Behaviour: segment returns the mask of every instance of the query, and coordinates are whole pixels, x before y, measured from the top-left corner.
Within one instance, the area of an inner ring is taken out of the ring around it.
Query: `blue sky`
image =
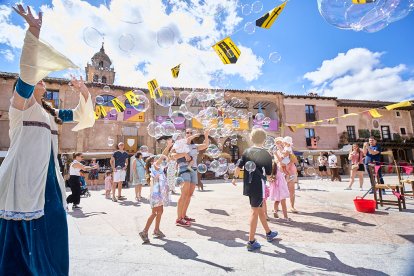
[[[243,15],[240,8],[234,9],[239,20],[233,20],[234,30],[240,30],[230,37],[238,44],[251,49],[241,53],[251,58],[238,65],[226,65],[225,72],[229,88],[269,90],[280,91],[289,94],[304,94],[306,90],[315,90],[324,95],[351,98],[381,99],[383,97],[392,97],[397,100],[411,97],[414,93],[411,88],[414,83],[414,56],[413,52],[414,38],[414,13],[401,20],[393,23],[381,31],[373,33],[359,32],[339,29],[327,23],[319,12],[316,0],[290,0],[285,9],[270,30],[257,28],[251,36],[242,30],[245,23],[257,19],[265,12],[282,3],[281,1],[262,1],[264,7],[260,13],[253,13],[247,16]],[[13,33],[3,34],[3,41],[0,34],[0,71],[18,72],[18,57],[21,50],[4,41],[4,37]],[[162,70],[166,72],[170,63],[163,64],[146,56],[144,50],[135,58],[139,60],[146,59],[146,61],[134,67],[143,68],[152,62],[158,66],[147,67],[147,72],[137,73],[137,86],[144,84]],[[118,75],[117,82],[123,85],[129,78],[126,63],[136,56],[129,54],[111,54],[108,48],[108,54],[113,60]],[[359,66],[366,69],[342,68],[338,74],[330,75],[332,68],[342,67],[341,63],[350,64],[351,56],[356,60],[365,60],[360,55],[366,57],[367,62]],[[73,37],[79,49],[84,49],[83,53],[87,52],[82,60],[77,60],[77,64],[86,64],[87,60],[96,49],[90,49],[81,39],[82,34]],[[198,76],[192,76],[184,84],[175,85],[174,80],[168,80],[167,76],[159,78],[169,85],[178,86],[204,86],[212,79],[207,79],[203,82],[197,83]],[[48,5],[50,13],[54,12],[52,1],[24,1],[37,9],[42,5]],[[216,63],[207,65],[205,60],[200,66],[210,67],[204,74],[209,74],[215,71],[220,73],[223,67]],[[17,15],[11,15],[7,24],[24,26],[22,21]],[[270,62],[268,57],[271,52],[278,52],[282,57],[279,63]],[[184,27],[177,17],[167,18],[165,24],[175,24],[179,28]],[[234,31],[225,32],[218,23],[217,34],[209,39],[218,38],[222,35],[230,34]],[[172,47],[168,49],[161,49],[160,54],[176,55],[176,48]],[[336,66],[318,69],[324,60],[331,60]],[[70,48],[65,49],[65,42],[58,48],[71,58]],[[360,71],[370,76],[377,76],[373,79],[357,78]],[[95,7],[103,5],[105,1],[87,1]],[[13,60],[6,60],[6,54],[11,52],[15,56]],[[355,89],[356,84],[360,84],[364,91],[360,94]],[[173,5],[165,3],[167,7],[166,16],[173,9]],[[339,53],[345,53],[345,59],[336,59]],[[386,83],[382,86],[373,88],[373,83]],[[59,17],[55,13],[46,24]],[[255,1],[243,1],[239,4],[251,4]],[[390,69],[385,78],[382,69]],[[308,72],[313,72],[308,79],[303,78]],[[350,83],[343,84],[344,78],[351,79]],[[196,29],[187,32],[191,34],[197,33]],[[137,44],[141,48],[143,43],[141,39]],[[252,73],[250,77],[243,77],[248,72]],[[207,15],[202,15],[202,19],[206,21]],[[134,27],[148,23],[144,21]],[[157,52],[146,52],[155,56]],[[108,18],[103,14],[101,20]],[[213,59],[210,54],[206,60]],[[4,1],[0,1],[1,4],[9,4]],[[155,24],[146,24],[150,28]],[[378,89],[385,90],[378,94]],[[47,34],[52,40],[54,36]],[[72,24],[65,26],[70,29]],[[216,18],[223,20],[223,16]],[[199,6],[206,5],[200,2]],[[348,63],[343,60],[348,58]],[[47,40],[53,45],[53,41]],[[248,69],[251,63],[252,69]]]

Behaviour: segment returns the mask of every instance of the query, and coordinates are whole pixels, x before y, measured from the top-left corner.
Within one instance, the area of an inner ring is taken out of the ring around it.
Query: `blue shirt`
[[[378,151],[379,153],[375,155],[369,153],[369,151],[368,150],[366,156],[365,160],[365,164],[367,164],[371,162],[380,162],[381,153],[381,149],[380,145],[376,144],[375,146],[370,146],[368,147],[372,150]]]
[[[128,153],[124,151],[125,152],[116,151],[113,155],[115,162],[115,168],[119,166],[123,168],[125,167],[125,165],[126,161],[129,157]]]

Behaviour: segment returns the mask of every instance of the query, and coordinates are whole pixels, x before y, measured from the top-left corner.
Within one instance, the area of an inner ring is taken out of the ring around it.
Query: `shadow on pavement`
[[[309,256],[298,251],[294,249],[281,244],[276,241],[275,240],[274,245],[285,251],[284,253],[279,251],[275,251],[275,253],[260,252],[261,254],[273,257],[280,258],[312,268],[322,270],[328,272],[337,272],[342,274],[355,275],[359,276],[360,275],[389,275],[385,273],[377,270],[360,267],[353,267],[346,264],[340,261],[333,252],[329,251],[325,251],[329,256],[329,258],[321,257],[317,257]],[[291,273],[286,275],[292,275]]]
[[[108,213],[104,212],[89,212],[85,213],[81,210],[78,210],[70,212],[67,214],[75,218],[85,218],[98,215],[104,215]]]
[[[230,216],[227,212],[227,211],[220,209],[204,209],[210,213],[220,215],[226,216]]]
[[[400,235],[402,234],[398,235],[399,236],[414,244],[414,235]]]
[[[377,226],[374,224],[369,223],[358,221],[360,220],[351,217],[345,216],[341,214],[337,213],[325,212],[315,212],[313,213],[299,212],[298,215],[310,216],[315,217],[321,218],[329,220],[340,221],[345,222],[344,226],[345,225],[350,224],[356,224],[362,226]]]
[[[273,224],[279,225],[287,227],[298,228],[304,231],[320,233],[327,233],[325,234],[333,233],[336,231],[342,232],[346,232],[347,231],[341,229],[328,227],[317,223],[310,222],[290,221],[279,220],[273,219],[271,217],[270,222]]]
[[[122,206],[135,206],[139,207],[140,206],[140,202],[137,201],[133,202],[135,201],[125,200],[118,200],[118,204]]]
[[[193,231],[202,236],[209,237],[209,241],[217,242],[218,243],[230,247],[244,247],[246,243],[237,242],[236,240],[237,238],[248,241],[248,232],[243,231],[239,230],[228,230],[223,228],[207,226],[195,223],[192,223],[192,227],[184,228],[185,230]]]
[[[179,258],[180,259],[187,260],[191,260],[206,264],[214,267],[222,269],[227,272],[231,272],[235,270],[231,267],[222,266],[216,263],[207,260],[201,259],[198,257],[198,253],[191,248],[190,246],[186,245],[183,243],[171,240],[165,239],[161,239],[166,242],[165,244],[161,245],[151,244],[152,246],[162,248],[169,253]]]

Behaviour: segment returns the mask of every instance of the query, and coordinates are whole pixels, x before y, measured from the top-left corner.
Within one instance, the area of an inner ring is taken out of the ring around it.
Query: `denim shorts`
[[[197,168],[192,168],[192,171],[189,171],[187,167],[183,167],[179,169],[179,171],[178,176],[182,178],[183,178],[184,182],[189,183],[196,185],[198,184],[198,181]]]

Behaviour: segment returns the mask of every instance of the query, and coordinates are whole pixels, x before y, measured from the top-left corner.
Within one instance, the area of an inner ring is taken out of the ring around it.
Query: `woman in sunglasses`
[[[196,186],[198,183],[197,160],[198,155],[200,151],[207,149],[209,145],[209,129],[204,130],[204,140],[203,144],[194,144],[193,140],[201,134],[197,134],[193,135],[193,130],[190,128],[186,128],[186,137],[190,147],[190,152],[181,154],[175,153],[172,154],[172,157],[177,160],[181,158],[185,157],[186,161],[182,162],[178,162],[178,176],[182,178],[184,182],[181,187],[181,194],[177,204],[177,216],[176,225],[178,226],[187,227],[191,226],[191,222],[195,222],[195,219],[191,218],[187,216],[187,210],[189,206],[190,202]],[[187,169],[191,161],[191,170]]]

